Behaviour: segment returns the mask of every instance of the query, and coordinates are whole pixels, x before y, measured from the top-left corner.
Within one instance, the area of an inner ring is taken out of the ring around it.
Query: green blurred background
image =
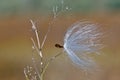
[[[68,8],[68,11],[62,12],[55,20],[53,25],[50,26],[52,26],[51,31],[49,34],[43,50],[44,54],[43,54],[45,58],[48,58],[56,54],[56,53],[61,51],[61,49],[54,48],[54,44],[58,43],[63,44],[63,40],[65,32],[70,25],[79,20],[88,20],[100,24],[103,29],[104,27],[105,36],[103,40],[106,46],[101,51],[102,54],[98,56],[95,56],[95,59],[98,64],[101,65],[102,72],[98,72],[91,75],[91,74],[86,77],[79,68],[77,68],[71,64],[71,62],[66,55],[62,55],[54,61],[52,62],[48,68],[45,76],[45,80],[86,80],[87,78],[93,80],[120,80],[120,26],[120,0],[68,0],[64,0],[63,7],[64,8]],[[40,35],[40,40],[42,40],[48,28],[49,23],[52,21],[53,17],[53,7],[58,6],[58,13],[62,8],[61,4],[62,0],[0,0],[0,80],[25,80],[25,77],[23,71],[24,67],[28,65],[32,65],[32,59],[31,61],[32,53],[32,43],[30,39],[31,36],[34,36],[32,31],[31,28],[31,24],[29,20],[30,19],[34,20],[36,23],[36,27],[37,25]]]

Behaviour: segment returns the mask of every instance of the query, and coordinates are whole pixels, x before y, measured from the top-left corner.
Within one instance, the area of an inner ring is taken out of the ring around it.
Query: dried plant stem
[[[54,23],[56,19],[57,18],[53,18],[49,24],[48,27],[48,29],[45,35],[41,45],[41,49],[42,49],[44,45],[47,38],[49,31],[50,33],[51,28]]]
[[[41,75],[43,71],[43,62],[42,57],[43,59],[42,51],[40,50],[42,50],[39,38],[38,32],[36,27],[33,21],[31,20],[30,20],[32,24],[32,30],[34,31],[36,38],[37,42],[37,46],[33,38],[31,38],[31,40],[33,44],[34,49],[35,49],[40,57],[40,63],[41,61],[40,66],[41,64],[40,73],[37,67],[36,68],[36,64],[34,58],[32,58],[34,68],[40,80],[43,80],[43,77]],[[47,39],[44,39],[44,43],[45,41]],[[43,42],[42,45],[44,45]],[[46,36],[47,38],[47,35]]]
[[[40,42],[38,32],[36,28],[35,32],[38,45],[39,50],[41,47],[40,46]],[[42,53],[41,56],[42,58]]]
[[[46,70],[48,67],[50,63],[51,62],[59,56],[60,56],[62,52],[59,52],[59,53],[49,59],[46,63],[41,74],[41,78],[42,80],[44,75],[46,71]]]
[[[31,40],[33,44],[33,46],[41,58],[41,54],[38,48],[35,43],[34,39],[32,37]]]
[[[32,24],[32,28],[35,33],[36,38],[39,51],[41,48],[41,46],[38,33],[37,29],[34,22],[31,20],[30,20]],[[40,52],[40,56],[42,59],[43,56]],[[37,47],[36,44],[35,46]],[[34,41],[34,43],[35,43],[35,42]]]
[[[62,0],[61,3],[62,7],[60,11],[58,11],[58,6],[53,7],[53,18],[50,22],[48,26],[48,29],[43,39],[42,43],[41,44],[39,37],[40,39],[38,32],[37,27],[36,27],[34,22],[31,20],[30,21],[32,25],[32,29],[35,35],[35,39],[34,40],[31,36],[31,39],[33,46],[32,48],[38,53],[40,60],[40,71],[39,68],[37,66],[36,62],[34,58],[34,55],[32,59],[34,69],[33,73],[34,71],[35,72],[33,76],[31,74],[32,72],[30,72],[29,67],[26,69],[24,69],[24,73],[26,78],[26,80],[45,80],[43,78],[48,67],[51,62],[52,61],[58,57],[63,52],[60,52],[54,56],[47,60],[46,61],[46,62],[43,61],[43,57],[42,50],[48,35],[50,31],[52,26],[55,22],[57,16],[62,12],[64,12],[64,11],[63,7],[64,8],[63,4],[64,6],[64,1]]]

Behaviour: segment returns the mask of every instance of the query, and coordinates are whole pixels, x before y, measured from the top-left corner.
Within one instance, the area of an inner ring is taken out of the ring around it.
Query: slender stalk
[[[39,50],[41,47],[40,46],[40,42],[38,32],[36,28],[35,32],[38,45]],[[42,58],[42,55],[41,56]]]
[[[42,80],[44,75],[46,71],[46,70],[48,67],[50,63],[51,62],[59,56],[60,56],[62,52],[59,52],[59,53],[49,59],[46,63],[41,74],[41,75]]]
[[[31,40],[33,44],[33,46],[41,58],[42,53],[39,51],[39,50],[35,43],[34,39],[32,37]]]
[[[47,38],[49,31],[50,33],[51,28],[55,21],[55,18],[53,18],[51,22],[49,24],[47,32],[45,35],[41,45],[41,49],[42,49],[44,45]]]
[[[28,72],[27,73],[25,69],[24,72],[24,73],[26,77],[26,80],[37,80],[37,79],[38,78],[38,80],[44,80],[43,78],[46,71],[51,61],[52,61],[57,58],[57,57],[61,55],[61,52],[60,52],[46,61],[47,62],[43,62],[43,58],[42,49],[46,41],[48,35],[50,31],[52,26],[55,22],[56,18],[60,13],[64,11],[63,9],[64,7],[64,1],[62,0],[61,2],[61,6],[62,6],[60,11],[58,11],[58,6],[55,6],[53,9],[53,18],[50,22],[48,26],[48,29],[43,39],[42,43],[41,44],[40,39],[37,28],[36,28],[35,24],[31,19],[30,21],[32,25],[32,29],[35,35],[35,41],[32,37],[31,40],[33,44],[33,47],[38,54],[40,58],[40,66],[41,66],[39,71],[39,68],[37,66],[36,62],[35,62],[34,58],[32,58],[33,64],[34,69],[38,77],[36,77],[37,76],[31,76],[31,78],[29,74],[27,74]],[[36,41],[38,42],[35,42]]]
[[[41,46],[40,42],[38,32],[36,27],[33,21],[31,20],[30,20],[32,24],[32,28],[35,33],[38,46],[38,49],[41,50],[41,47],[40,44]],[[39,51],[40,55],[41,59],[43,56]],[[34,43],[35,43],[35,42],[34,41]],[[37,46],[36,45],[36,47],[37,47]]]

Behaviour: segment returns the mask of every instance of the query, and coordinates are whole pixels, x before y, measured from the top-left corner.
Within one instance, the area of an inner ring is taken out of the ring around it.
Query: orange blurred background
[[[63,44],[64,35],[67,29],[71,25],[75,22],[81,20],[85,20],[92,21],[92,22],[100,24],[100,26],[104,28],[105,36],[103,40],[105,44],[105,48],[101,50],[101,55],[95,57],[96,62],[100,65],[101,65],[102,72],[94,73],[94,75],[88,75],[88,77],[84,76],[84,75],[80,69],[76,68],[76,66],[72,65],[71,62],[66,55],[63,54],[50,64],[48,68],[45,76],[45,80],[49,79],[50,80],[82,80],[86,79],[97,80],[120,80],[120,29],[120,14],[119,9],[110,12],[106,10],[106,9],[102,11],[98,9],[99,10],[92,12],[88,13],[84,12],[85,13],[77,11],[76,13],[74,10],[68,13],[63,13],[57,17],[52,26],[43,50],[43,56],[46,58],[50,57],[61,51],[61,49],[58,49],[53,46],[57,43],[62,44]],[[34,35],[31,29],[31,24],[29,20],[31,19],[35,22],[39,32],[41,42],[43,38],[46,32],[47,32],[48,26],[50,22],[53,18],[53,14],[49,13],[47,15],[47,11],[45,14],[41,13],[45,11],[40,10],[40,12],[35,11],[33,10],[34,11],[23,12],[22,14],[18,14],[19,12],[15,14],[14,11],[12,14],[6,15],[5,15],[1,13],[0,24],[0,80],[25,80],[25,76],[24,75],[23,70],[27,65],[31,65],[32,63],[32,59],[31,61],[32,55],[32,43],[30,39],[32,35],[32,38]]]

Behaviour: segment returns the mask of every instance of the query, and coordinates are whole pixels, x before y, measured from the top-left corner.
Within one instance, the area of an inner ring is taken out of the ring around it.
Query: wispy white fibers
[[[99,49],[100,49],[104,46],[100,43],[100,39],[102,35],[102,34],[98,28],[100,27],[96,24],[94,24],[90,22],[85,21],[87,22],[78,22],[72,25],[68,30],[65,35],[64,40],[64,48],[70,58],[75,64],[79,65],[81,69],[86,70],[90,70],[96,67],[97,66],[93,59],[90,56],[90,54],[94,53],[95,54],[99,53]]]

